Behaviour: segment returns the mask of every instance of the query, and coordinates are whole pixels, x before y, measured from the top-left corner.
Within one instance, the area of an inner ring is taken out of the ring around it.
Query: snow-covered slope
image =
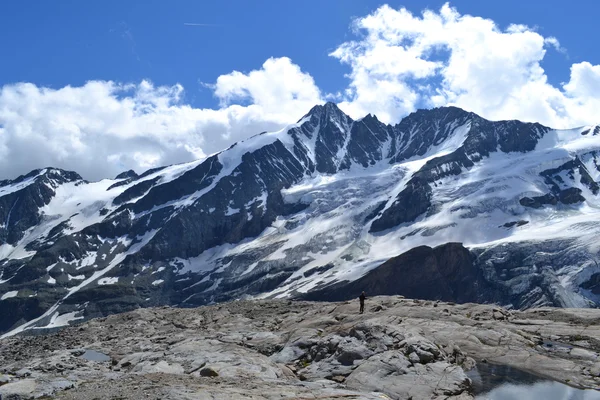
[[[600,302],[600,269],[596,262],[599,248],[595,240],[599,231],[600,128],[591,126],[560,132],[540,125],[509,121],[492,122],[451,106],[413,113],[394,126],[385,125],[370,115],[355,122],[331,103],[315,107],[297,123],[277,132],[260,134],[200,161],[151,170],[139,176],[130,170],[114,179],[90,183],[73,173],[49,168],[9,181],[0,181],[0,303],[0,330],[12,334],[24,330],[53,327],[78,319],[160,304],[188,306],[249,296],[266,297],[296,296],[337,283],[358,279],[387,260],[417,246],[461,242],[470,249],[484,279],[505,295],[501,302],[518,307],[537,305],[592,306]]]

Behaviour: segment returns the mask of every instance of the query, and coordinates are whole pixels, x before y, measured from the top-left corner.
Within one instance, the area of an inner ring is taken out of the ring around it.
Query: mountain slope
[[[331,103],[315,107],[297,123],[277,132],[260,134],[201,161],[155,169],[138,176],[131,170],[111,180],[87,183],[76,174],[49,168],[0,184],[0,239],[0,332],[58,326],[72,320],[162,304],[189,306],[249,296],[270,297],[298,296],[342,282],[355,280],[392,258],[421,245],[434,246],[449,242],[462,242],[472,254],[472,266],[481,272],[481,279],[498,294],[495,301],[521,309],[535,305],[594,306],[599,300],[600,267],[596,264],[600,173],[600,129],[591,126],[562,132],[536,124],[507,121],[492,122],[452,106],[415,112],[394,126],[383,124],[371,115],[355,122]]]

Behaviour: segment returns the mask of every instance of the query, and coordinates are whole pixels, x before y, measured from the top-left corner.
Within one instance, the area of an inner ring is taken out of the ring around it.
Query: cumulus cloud
[[[277,129],[303,115],[309,108],[322,101],[313,79],[287,58],[268,59],[260,69],[247,73],[235,72],[220,77],[212,87],[221,104],[219,109],[196,109],[182,102],[184,88],[180,85],[168,86],[156,86],[147,81],[124,85],[108,81],[91,81],[80,87],[46,88],[29,83],[6,85],[0,89],[0,169],[2,178],[10,178],[40,167],[53,166],[76,171],[86,178],[93,180],[112,176],[127,169],[133,169],[139,172],[151,167],[193,160],[221,150],[234,142],[267,130]],[[238,105],[234,101],[250,103],[246,106]]]
[[[538,121],[554,127],[569,127],[596,122],[597,90],[600,67],[586,63],[574,64],[571,70],[571,80],[561,88],[550,85],[541,63],[548,48],[564,52],[557,38],[543,36],[530,27],[523,25],[511,25],[503,29],[490,19],[462,14],[446,3],[439,11],[426,10],[420,15],[415,15],[404,8],[394,9],[388,6],[382,6],[370,15],[355,20],[353,27],[360,39],[341,44],[331,55],[351,67],[349,90],[343,98],[341,107],[355,117],[369,112],[377,113],[383,121],[396,122],[403,116],[419,107],[454,105],[470,110],[490,119],[519,119],[527,121]]]
[[[447,105],[456,105],[490,119],[515,119],[540,122],[552,127],[565,128],[600,122],[596,112],[600,107],[600,66],[582,62],[571,65],[569,82],[557,86],[550,84],[541,63],[548,51],[566,52],[556,37],[545,37],[530,27],[523,25],[498,26],[493,20],[464,14],[447,4],[437,10],[426,10],[420,14],[414,14],[404,8],[380,7],[371,14],[356,19],[351,26],[357,39],[340,44],[330,55],[349,67],[348,85],[333,93],[322,93],[312,77],[287,57],[267,59],[259,69],[248,72],[235,71],[221,76],[213,83],[203,85],[211,89],[220,103],[216,109],[195,108],[184,102],[184,89],[181,85],[157,86],[148,81],[124,84],[108,81],[92,81],[80,87],[46,88],[30,83],[9,84],[0,89],[0,180],[46,166],[54,166],[77,171],[87,179],[111,177],[126,169],[133,169],[139,172],[151,167],[193,160],[221,150],[235,142],[261,132],[275,130],[295,121],[312,107],[326,99],[338,101],[341,108],[356,119],[372,112],[385,122],[394,123],[417,108]]]

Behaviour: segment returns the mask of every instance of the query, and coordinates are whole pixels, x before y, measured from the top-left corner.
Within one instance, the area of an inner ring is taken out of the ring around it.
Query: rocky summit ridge
[[[435,399],[473,399],[478,385],[470,372],[486,365],[503,365],[527,372],[541,380],[553,380],[578,389],[600,389],[600,310],[543,308],[524,311],[513,311],[490,305],[464,304],[406,299],[400,296],[367,297],[365,314],[358,314],[358,301],[330,303],[278,300],[236,301],[191,309],[165,307],[147,308],[93,320],[40,336],[30,335],[0,339],[0,399],[7,399],[157,399],[165,400],[202,399],[380,399],[426,400]],[[581,392],[593,398],[600,391]],[[478,379],[489,379],[482,373]]]
[[[245,298],[317,298],[316,293],[344,293],[343,286],[367,282],[371,293],[407,295],[431,300],[493,302],[514,309],[548,306],[569,307],[596,307],[600,302],[600,268],[597,239],[600,229],[600,126],[588,126],[564,131],[521,121],[490,121],[459,108],[445,107],[413,112],[396,125],[384,124],[372,115],[354,121],[332,103],[315,106],[303,118],[281,130],[255,135],[203,160],[153,169],[139,174],[131,170],[98,182],[88,182],[76,173],[53,168],[40,169],[12,180],[0,181],[0,333],[7,336],[144,307],[167,305],[189,307]],[[406,285],[402,289],[380,279],[402,276]],[[431,273],[435,275],[435,284],[426,285]],[[419,269],[419,256],[428,261]]]

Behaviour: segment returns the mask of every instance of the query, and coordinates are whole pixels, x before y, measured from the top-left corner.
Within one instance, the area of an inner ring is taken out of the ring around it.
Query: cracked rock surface
[[[491,305],[463,304],[410,300],[397,295],[368,298],[365,314],[358,314],[358,302],[321,303],[275,300],[239,301],[192,309],[150,308],[93,320],[49,334],[8,338],[0,341],[0,399],[56,398],[61,399],[300,399],[472,399],[472,383],[465,373],[479,362],[504,364],[580,388],[600,388],[600,309],[534,309],[527,311],[511,311]]]

